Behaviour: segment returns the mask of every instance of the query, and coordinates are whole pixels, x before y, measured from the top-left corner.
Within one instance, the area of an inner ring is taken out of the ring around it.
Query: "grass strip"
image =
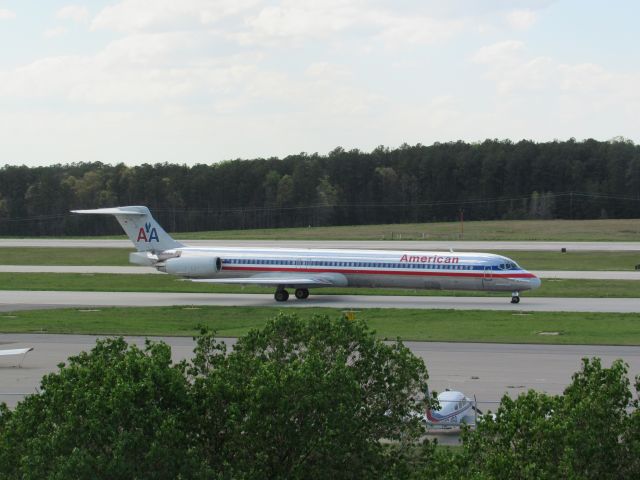
[[[169,232],[175,239],[256,240],[442,240],[491,241],[603,241],[607,242],[626,241],[638,241],[640,237],[640,219],[630,219],[564,220],[521,220],[465,221],[463,235],[460,222],[415,223],[342,226],[225,230],[190,232]],[[76,236],[64,237],[71,239],[125,239],[122,234],[96,237]],[[38,237],[42,238],[60,238],[58,237]]]
[[[10,247],[2,247],[0,250],[0,264],[5,265],[30,265],[55,266],[129,266],[128,258],[129,252],[127,249],[119,248],[64,248],[36,247],[22,247],[18,248]]]
[[[640,314],[603,313],[542,312],[520,313],[496,311],[421,310],[409,309],[366,309],[357,313],[357,317],[367,322],[381,338],[428,341],[518,343],[563,344],[640,345]],[[22,311],[0,315],[0,331],[7,333],[53,333],[186,336],[195,335],[199,325],[205,325],[217,331],[219,336],[239,336],[254,328],[262,327],[268,319],[275,315],[274,309],[269,307],[153,307],[141,308],[65,309]],[[291,308],[285,310],[306,318],[315,314],[342,315],[338,309],[316,308]]]
[[[587,270],[610,271],[634,271],[635,265],[640,264],[640,252],[570,252],[566,253],[541,251],[488,251],[485,253],[496,253],[512,259],[528,270]],[[9,265],[35,265],[58,266],[68,265],[87,266],[129,266],[128,259],[128,250],[119,248],[102,249],[98,248],[43,248],[35,247],[15,248],[5,247],[0,249],[0,264]]]
[[[256,293],[271,294],[275,290],[269,287],[207,284],[191,282],[167,275],[72,274],[60,273],[0,273],[0,290],[94,291],[121,292],[168,292],[191,293]],[[523,292],[523,296],[539,297],[592,298],[640,298],[640,281],[628,280],[597,280],[545,279],[538,290]],[[384,289],[362,288],[320,288],[311,290],[312,295],[404,295],[433,296],[509,296],[510,292],[454,291],[436,290]]]
[[[640,219],[606,219],[604,220],[510,220],[488,221],[464,221],[464,235],[461,235],[461,226],[459,222],[448,222],[401,224],[292,228],[287,228],[194,232],[175,234],[176,239],[209,239],[320,240],[438,240],[503,241],[637,241],[640,237]]]

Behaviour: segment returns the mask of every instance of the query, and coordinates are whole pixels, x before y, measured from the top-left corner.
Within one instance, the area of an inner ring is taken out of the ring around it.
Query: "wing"
[[[335,273],[321,273],[317,274],[309,273],[302,273],[298,274],[286,272],[280,273],[257,274],[250,277],[238,278],[191,279],[191,281],[203,283],[257,285],[283,287],[295,288],[302,287],[320,287],[347,286],[348,282],[344,275]]]

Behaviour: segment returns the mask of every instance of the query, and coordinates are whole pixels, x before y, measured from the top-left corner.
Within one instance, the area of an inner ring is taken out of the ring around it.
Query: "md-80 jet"
[[[289,300],[288,290],[293,290],[296,298],[302,300],[309,298],[309,289],[324,287],[357,287],[511,292],[511,303],[520,303],[520,292],[540,287],[540,279],[507,257],[485,253],[440,252],[391,250],[261,248],[247,247],[189,247],[171,238],[152,216],[148,208],[143,206],[126,206],[122,207],[72,211],[81,214],[107,214],[115,217],[138,250],[130,254],[130,263],[155,267],[157,270],[196,281],[209,283],[271,286],[275,288],[275,300],[281,302]]]

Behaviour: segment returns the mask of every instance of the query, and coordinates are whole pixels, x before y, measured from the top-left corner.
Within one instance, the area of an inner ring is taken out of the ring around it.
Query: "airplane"
[[[540,278],[518,266],[512,259],[495,254],[479,253],[385,250],[261,248],[249,247],[188,247],[173,239],[155,220],[146,206],[125,206],[71,211],[80,214],[114,215],[138,251],[130,254],[129,261],[134,264],[154,267],[159,271],[201,282],[216,284],[258,285],[275,287],[274,299],[280,303],[289,299],[288,289],[293,289],[296,299],[303,300],[309,298],[309,288],[334,287],[352,287],[492,291],[511,291],[511,303],[517,304],[520,300],[520,292],[537,288],[541,285]]]
[[[473,425],[477,424],[478,414],[483,414],[476,408],[476,401],[468,398],[462,392],[456,391],[446,390],[437,395],[439,407],[438,409],[427,407],[424,413],[423,420],[428,428],[438,428],[443,429],[460,426],[464,424]],[[427,396],[429,395],[427,390]]]

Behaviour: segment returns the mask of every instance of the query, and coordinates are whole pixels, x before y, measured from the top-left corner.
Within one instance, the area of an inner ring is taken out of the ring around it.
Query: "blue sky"
[[[389,146],[462,140],[476,142],[486,138],[547,140],[571,138],[608,140],[619,135],[640,143],[640,56],[639,1],[471,0],[369,0],[174,0],[18,1],[0,0],[0,164],[39,165],[85,161],[137,164],[148,162],[207,163],[228,159],[280,156],[304,151],[326,153],[337,146],[368,151],[381,144]]]

